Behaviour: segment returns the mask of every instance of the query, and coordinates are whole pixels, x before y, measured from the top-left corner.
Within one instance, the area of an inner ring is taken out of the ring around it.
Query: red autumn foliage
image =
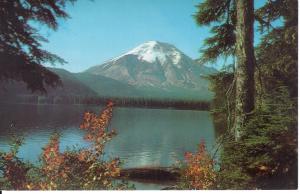
[[[23,189],[24,188],[26,184],[25,179],[26,181],[26,174],[28,169],[24,166],[23,166],[21,162],[15,159],[15,155],[11,152],[4,154],[2,159],[5,161],[5,167],[3,170],[3,174],[5,178],[10,184],[13,187],[17,190]]]
[[[113,102],[108,102],[107,106],[103,109],[99,115],[88,112],[84,114],[83,122],[79,127],[86,132],[84,139],[91,142],[91,146],[85,149],[61,152],[59,148],[59,135],[54,135],[50,138],[49,142],[44,148],[41,157],[42,162],[40,167],[32,168],[34,177],[27,176],[27,169],[25,163],[15,159],[18,158],[12,153],[1,154],[1,160],[3,160],[5,185],[9,188],[16,190],[49,190],[92,189],[123,189],[127,188],[127,184],[114,184],[114,179],[120,176],[120,160],[116,158],[109,161],[104,161],[102,157],[105,144],[108,141],[116,134],[114,130],[109,131],[108,128],[109,123],[112,117],[113,106]]]
[[[216,180],[216,172],[214,168],[215,163],[209,154],[206,150],[205,143],[203,140],[199,145],[197,152],[194,154],[190,152],[185,153],[185,157],[186,165],[183,172],[183,176],[184,187],[188,189],[194,189],[198,190],[209,189],[213,186]]]

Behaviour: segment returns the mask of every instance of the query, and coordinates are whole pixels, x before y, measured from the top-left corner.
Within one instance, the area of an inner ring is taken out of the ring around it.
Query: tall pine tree
[[[274,0],[270,1],[266,1],[264,5],[256,10],[254,16],[259,23],[259,29],[263,33],[261,37],[261,41],[256,49],[257,64],[255,63],[256,94],[255,95],[257,104],[253,113],[248,116],[246,125],[243,128],[243,132],[239,141],[235,141],[234,137],[226,135],[222,136],[222,146],[220,170],[218,174],[218,188],[224,189],[293,189],[297,188],[297,125],[297,71],[298,51],[297,47],[298,17],[298,4],[297,0]],[[227,94],[228,88],[232,88],[232,80],[234,80],[231,72],[221,72],[218,74],[210,77],[214,88],[218,90],[215,97],[216,112],[223,113],[228,110],[227,105],[231,111],[238,95],[233,91],[229,103],[223,98]],[[225,42],[221,39],[222,35],[214,33],[212,37],[206,40],[212,40],[203,51],[202,59],[206,59],[227,54],[222,48],[227,48],[221,44]],[[204,19],[203,14],[210,18],[214,18],[221,3],[227,1],[221,1],[216,4],[206,0],[200,7],[210,5],[215,12],[210,12],[210,14],[203,9],[201,14],[196,14]],[[221,26],[226,22],[226,14],[211,23]],[[231,37],[238,36],[237,31],[237,21],[231,20],[235,26]],[[233,8],[237,11],[237,0],[231,2],[229,10]],[[233,56],[238,54],[237,48],[233,48]],[[234,38],[233,44],[227,44],[227,46],[237,45]],[[208,55],[212,53],[217,53],[220,55]],[[232,9],[233,17],[236,12]],[[232,18],[241,19],[236,16]]]
[[[237,7],[237,11],[236,38],[236,54],[237,62],[235,75],[236,77],[236,95],[235,114],[235,118],[234,133],[237,140],[240,138],[242,129],[245,125],[247,121],[247,116],[253,111],[254,107],[254,73],[255,61],[253,41],[254,37],[254,4],[253,0],[236,0]]]
[[[224,56],[232,56],[237,59],[237,65],[234,64],[235,74],[235,85],[236,89],[235,96],[236,100],[235,107],[235,125],[231,127],[236,138],[239,139],[241,131],[241,128],[245,125],[247,115],[254,109],[254,68],[255,60],[253,44],[253,39],[254,11],[253,0],[207,0],[198,5],[198,11],[195,16],[196,20],[199,25],[214,25],[211,30],[213,36],[205,40],[205,47],[201,50],[202,54],[200,61],[204,63],[211,62],[215,62],[217,58]]]

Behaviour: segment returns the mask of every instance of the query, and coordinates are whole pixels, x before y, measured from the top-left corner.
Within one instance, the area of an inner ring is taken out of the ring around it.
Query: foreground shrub
[[[49,142],[43,149],[40,163],[37,167],[32,164],[24,163],[21,159],[17,157],[17,152],[19,147],[22,143],[19,141],[13,144],[12,149],[6,153],[1,153],[0,157],[1,183],[1,189],[27,190],[70,190],[76,189],[80,190],[85,189],[91,190],[96,189],[128,189],[128,184],[119,181],[117,184],[116,180],[120,175],[120,161],[117,157],[106,162],[103,158],[105,143],[112,139],[113,136],[116,135],[115,130],[108,131],[108,126],[112,117],[113,103],[109,102],[102,112],[98,115],[89,112],[85,113],[83,121],[80,128],[86,132],[84,139],[90,142],[90,147],[84,149],[74,150],[68,150],[64,152],[60,152],[59,143],[59,135],[55,134],[50,138]]]
[[[185,160],[186,162],[182,172],[182,180],[179,187],[182,189],[192,189],[199,190],[208,189],[212,189],[215,184],[216,178],[215,163],[211,156],[210,155],[206,150],[205,143],[201,142],[198,147],[198,148],[197,152],[193,154],[194,153],[187,152],[185,155]]]

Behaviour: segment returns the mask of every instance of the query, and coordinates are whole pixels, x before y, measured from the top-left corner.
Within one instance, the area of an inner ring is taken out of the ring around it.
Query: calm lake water
[[[110,127],[116,129],[118,134],[107,145],[105,151],[105,158],[120,157],[123,162],[123,167],[152,167],[161,166],[165,167],[174,165],[178,160],[182,160],[185,152],[190,151],[196,151],[197,145],[201,140],[205,140],[208,149],[212,149],[215,142],[215,134],[212,119],[208,111],[185,110],[130,108],[121,108],[115,107],[113,113],[113,118]],[[48,143],[49,137],[55,132],[61,133],[61,150],[74,146],[83,147],[89,145],[82,139],[84,132],[79,129],[84,111],[92,111],[98,113],[102,108],[98,106],[76,105],[16,105],[0,104],[0,150],[7,150],[10,138],[13,134],[22,135],[25,139],[25,144],[20,148],[19,156],[26,160],[36,162],[42,150],[41,148]]]

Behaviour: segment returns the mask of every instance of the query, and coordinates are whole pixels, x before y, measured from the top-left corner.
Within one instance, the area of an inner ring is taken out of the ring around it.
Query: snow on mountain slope
[[[157,59],[161,64],[166,63],[167,59],[171,59],[171,62],[173,62],[173,64],[178,64],[178,63],[180,59],[181,55],[180,51],[173,46],[169,44],[165,43],[160,43],[156,41],[149,41],[147,42],[120,56],[112,60],[115,61],[127,55],[136,55],[139,60],[146,61],[150,63],[155,63]]]
[[[216,71],[211,68],[201,66],[174,46],[170,44],[156,41],[149,41],[140,45],[126,53],[107,62],[101,65],[95,66],[85,71],[91,74],[105,76],[131,85],[141,90],[156,91],[156,93],[163,92],[168,92],[174,95],[182,94],[183,97],[192,94],[199,95],[207,94],[211,96],[211,94],[208,90],[208,81],[200,76],[202,75],[206,75]]]

